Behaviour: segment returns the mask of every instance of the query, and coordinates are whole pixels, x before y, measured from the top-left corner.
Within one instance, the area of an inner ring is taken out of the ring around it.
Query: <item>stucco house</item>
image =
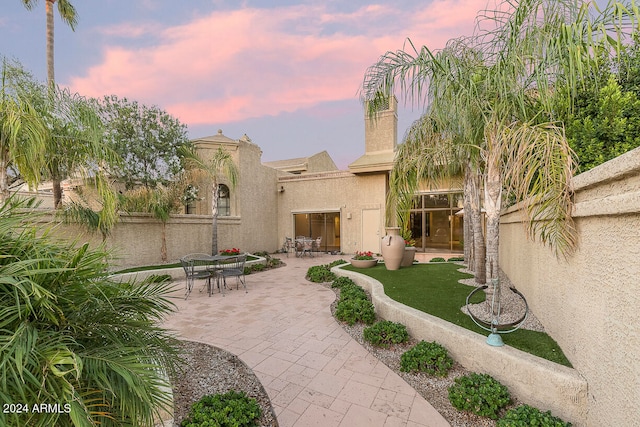
[[[388,109],[380,112],[376,120],[364,119],[365,137],[363,155],[349,164],[348,170],[339,170],[327,152],[323,151],[307,157],[261,163],[262,150],[245,135],[236,140],[226,137],[220,129],[216,135],[194,139],[193,143],[204,160],[220,146],[231,153],[240,172],[238,185],[233,189],[222,179],[218,233],[218,247],[238,246],[247,251],[274,251],[281,247],[285,237],[306,236],[321,239],[321,249],[326,252],[353,253],[357,251],[380,252],[381,237],[385,234],[389,173],[393,166],[397,145],[397,99],[391,98]],[[411,213],[411,227],[419,251],[435,250],[460,252],[462,248],[462,216],[454,215],[462,209],[462,191],[459,185],[450,188],[428,189],[416,195],[416,204]],[[211,213],[210,188],[206,188],[207,183],[202,183],[204,197],[188,208],[188,213],[206,215]]]

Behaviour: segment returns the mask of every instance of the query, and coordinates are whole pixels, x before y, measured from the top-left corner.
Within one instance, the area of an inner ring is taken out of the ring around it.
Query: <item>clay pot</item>
[[[350,258],[350,262],[353,267],[360,268],[368,268],[372,267],[376,265],[378,261],[377,259],[369,260],[357,260],[352,258],[351,260]]]
[[[389,270],[399,270],[404,254],[405,243],[403,238],[400,234],[400,227],[390,227],[386,229],[387,234],[382,239],[382,245],[381,249],[386,269]]]
[[[401,263],[401,267],[409,267],[413,265],[413,263],[417,249],[415,247],[411,246],[405,246],[404,255]]]

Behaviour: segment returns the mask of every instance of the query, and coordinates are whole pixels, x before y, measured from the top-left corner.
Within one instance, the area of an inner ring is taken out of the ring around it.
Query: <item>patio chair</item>
[[[313,242],[313,246],[314,250],[315,251],[319,253],[322,253],[321,248],[321,246],[322,236],[318,236]]]
[[[218,282],[222,279],[224,288],[226,288],[226,277],[236,277],[236,289],[239,289],[239,283],[242,283],[246,292],[248,292],[245,280],[244,268],[246,260],[246,255],[239,255],[235,256],[231,256],[224,260],[219,260],[215,272]]]
[[[288,259],[289,255],[289,254],[292,249],[295,250],[293,239],[289,237],[285,237],[285,240],[282,247],[282,252],[285,252]]]
[[[215,259],[211,255],[200,253],[196,253],[192,254],[189,254],[181,258],[180,260],[186,276],[186,283],[185,298],[186,300],[192,291],[195,280],[200,279],[206,279],[206,284],[209,295],[210,296],[212,292],[211,283],[211,279],[214,274],[213,266],[214,268]]]

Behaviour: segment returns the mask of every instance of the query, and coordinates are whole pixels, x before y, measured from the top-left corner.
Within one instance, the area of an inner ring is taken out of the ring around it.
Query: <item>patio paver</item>
[[[164,326],[177,332],[181,338],[213,345],[235,354],[253,370],[267,391],[281,427],[339,426],[354,427],[417,426],[442,427],[450,425],[431,405],[400,377],[349,336],[331,315],[330,306],[336,297],[332,290],[307,281],[304,277],[309,266],[328,263],[341,257],[325,255],[313,258],[281,257],[288,266],[246,276],[248,293],[241,289],[228,291],[224,297],[217,293],[210,297],[204,292],[198,292],[201,283],[197,284],[188,300],[175,299],[178,310],[166,320]]]

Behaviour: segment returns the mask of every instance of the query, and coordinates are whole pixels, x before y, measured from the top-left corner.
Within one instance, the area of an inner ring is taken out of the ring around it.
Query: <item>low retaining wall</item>
[[[404,324],[411,335],[418,340],[435,341],[444,346],[453,358],[471,371],[489,374],[509,388],[510,393],[522,401],[543,410],[550,410],[553,414],[573,423],[575,427],[585,426],[587,401],[587,383],[576,370],[557,364],[508,346],[493,347],[485,343],[486,337],[410,307],[393,300],[386,295],[382,284],[373,278],[359,273],[343,270],[339,266],[331,269],[336,275],[349,277],[357,284],[369,292],[378,316],[384,319]]]

